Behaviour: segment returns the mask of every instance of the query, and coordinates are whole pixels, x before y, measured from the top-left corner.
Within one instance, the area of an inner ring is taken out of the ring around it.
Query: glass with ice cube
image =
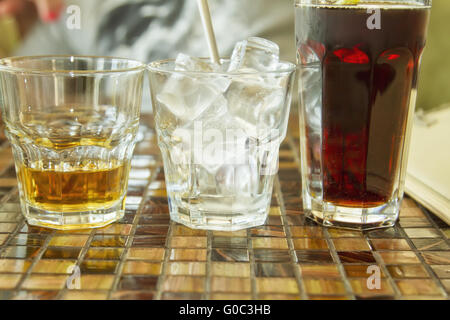
[[[220,65],[212,63],[206,59],[193,58],[180,53],[176,60],[156,61],[149,66],[151,90],[159,146],[162,152],[171,219],[196,229],[223,230],[232,231],[264,224],[270,207],[274,178],[277,172],[279,147],[286,134],[295,68],[295,64],[279,61],[279,50],[277,45],[265,39],[252,38],[238,43],[230,60],[222,60]]]

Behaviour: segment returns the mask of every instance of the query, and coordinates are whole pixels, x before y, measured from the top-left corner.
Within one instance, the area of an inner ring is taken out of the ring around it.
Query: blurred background
[[[0,57],[16,55],[65,54],[100,55],[119,56],[137,59],[146,62],[158,59],[174,57],[178,52],[207,57],[208,53],[195,0],[0,0]],[[280,44],[283,59],[295,61],[294,18],[293,0],[209,0],[221,55],[226,56],[230,54],[236,41],[252,36],[261,36],[272,40]],[[423,60],[417,108],[429,110],[450,102],[450,60],[446,57],[450,50],[450,40],[447,35],[450,28],[450,0],[433,0],[433,8],[427,46]]]

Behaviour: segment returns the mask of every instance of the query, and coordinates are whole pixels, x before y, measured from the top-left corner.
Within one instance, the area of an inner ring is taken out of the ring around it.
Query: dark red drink
[[[374,208],[387,203],[397,196],[401,199],[401,173],[407,149],[409,116],[413,113],[417,83],[418,68],[425,43],[430,10],[429,6],[405,2],[389,3],[372,1],[371,5],[343,6],[308,5],[299,3],[296,8],[298,60],[300,67],[300,94],[303,117],[303,169],[309,196],[319,198],[324,202],[337,206],[357,208]]]

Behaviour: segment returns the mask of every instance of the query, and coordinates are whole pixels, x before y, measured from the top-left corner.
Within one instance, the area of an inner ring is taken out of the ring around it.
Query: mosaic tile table
[[[150,115],[142,118],[142,141],[138,144],[132,166],[127,201],[126,216],[119,222],[102,229],[62,232],[28,226],[20,213],[16,179],[8,143],[1,137],[0,181],[0,299],[362,299],[366,298],[393,299],[448,299],[450,292],[450,228],[407,197],[403,203],[400,222],[395,228],[365,232],[348,231],[322,228],[305,219],[301,209],[297,120],[291,119],[290,134],[284,143],[280,155],[280,169],[275,185],[270,216],[265,226],[232,233],[198,231],[170,222],[161,160]],[[368,265],[378,265],[381,270],[381,289],[369,290],[366,286]],[[80,289],[68,289],[66,284],[75,265],[81,272]]]

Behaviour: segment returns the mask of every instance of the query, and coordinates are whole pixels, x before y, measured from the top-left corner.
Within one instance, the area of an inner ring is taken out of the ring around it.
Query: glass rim
[[[105,75],[110,74],[127,73],[141,71],[145,71],[147,64],[137,60],[119,57],[86,55],[37,55],[35,56],[20,56],[8,57],[0,59],[0,72],[4,71],[24,74],[45,75],[53,75],[55,74],[73,76],[83,76],[100,74]],[[50,59],[73,60],[97,60],[114,61],[114,60],[126,62],[134,64],[134,65],[127,68],[120,68],[108,70],[97,70],[93,69],[83,70],[67,70],[59,69],[55,70],[47,69],[22,67],[12,66],[12,62],[18,61],[37,60],[35,61],[44,60],[52,60]]]
[[[302,5],[310,6],[329,7],[368,7],[366,6],[375,7],[381,7],[384,5],[390,6],[409,7],[418,7],[431,8],[432,4],[432,0],[393,0],[389,1],[371,0],[357,0],[357,3],[352,3],[350,0],[349,3],[332,3],[333,2],[327,3],[326,1],[318,0],[295,0],[295,4]]]
[[[224,76],[263,75],[291,73],[295,71],[297,67],[294,63],[288,61],[284,61],[280,60],[280,62],[286,66],[281,69],[276,70],[260,71],[251,71],[247,70],[239,72],[213,71],[182,71],[171,69],[165,69],[160,66],[165,65],[170,63],[174,63],[177,59],[164,59],[160,60],[154,61],[148,64],[148,70],[152,72],[172,74],[182,74],[189,75],[208,76],[215,75]],[[230,58],[220,58],[221,63],[230,61]],[[200,57],[199,59],[205,61],[210,61],[210,58]]]

